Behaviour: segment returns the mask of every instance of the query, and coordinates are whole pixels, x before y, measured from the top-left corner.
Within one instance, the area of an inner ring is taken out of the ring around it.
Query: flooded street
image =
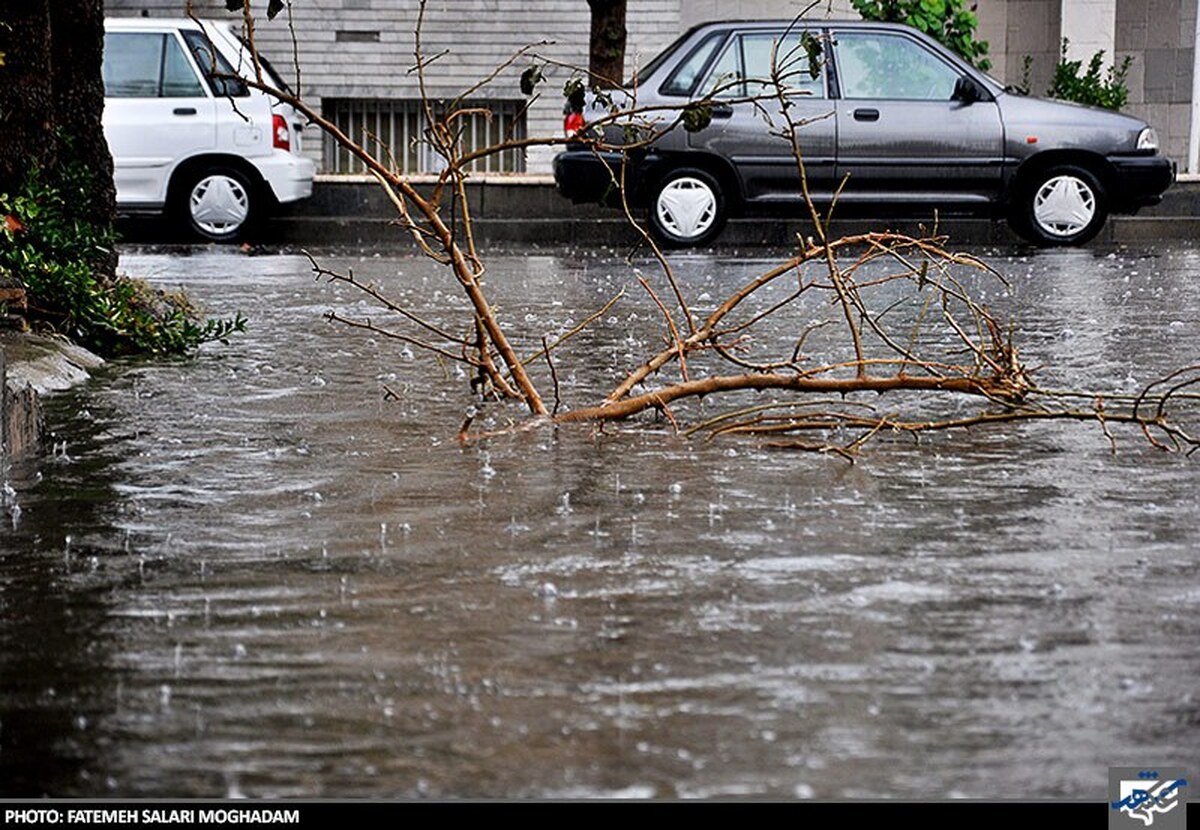
[[[0,795],[102,797],[494,797],[1105,798],[1108,766],[1180,765],[1200,775],[1200,460],[1152,450],[1137,433],[1116,429],[1117,455],[1096,424],[1042,423],[874,442],[855,465],[835,457],[767,449],[753,438],[685,439],[650,418],[638,430],[542,429],[460,446],[454,437],[469,405],[467,379],[400,344],[324,321],[328,309],[367,312],[351,288],[313,280],[306,257],[198,249],[124,251],[121,270],[186,290],[214,316],[246,315],[250,330],[189,360],[112,363],[92,383],[52,400],[47,457],[9,471],[0,541]],[[1200,361],[1200,248],[1003,252],[988,259],[1012,281],[1012,294],[992,298],[1015,319],[1024,356],[1044,385],[1130,393],[1170,370]],[[657,338],[661,319],[618,254],[545,251],[491,257],[489,277],[507,316],[539,334],[567,329],[625,287],[614,328],[572,340],[561,358],[564,394],[583,404]],[[326,254],[320,260],[389,286],[430,315],[463,303],[445,275],[415,256]],[[691,295],[715,297],[779,260],[757,252],[678,255],[679,278]]]

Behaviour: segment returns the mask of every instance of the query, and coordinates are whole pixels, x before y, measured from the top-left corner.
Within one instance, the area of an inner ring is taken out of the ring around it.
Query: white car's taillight
[[[1136,146],[1138,150],[1157,150],[1159,145],[1158,138],[1155,130],[1150,127],[1146,127],[1140,133],[1138,137]]]
[[[290,151],[290,143],[288,126],[285,117],[279,114],[273,115],[273,146],[284,151]]]

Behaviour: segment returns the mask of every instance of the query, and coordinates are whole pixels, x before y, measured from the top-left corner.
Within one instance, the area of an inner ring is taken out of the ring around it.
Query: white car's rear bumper
[[[270,157],[252,160],[279,203],[287,203],[312,196],[315,165],[312,160],[280,150],[275,150]]]

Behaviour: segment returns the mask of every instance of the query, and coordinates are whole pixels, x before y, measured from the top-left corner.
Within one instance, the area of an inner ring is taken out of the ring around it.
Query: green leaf
[[[823,48],[820,40],[809,31],[805,31],[801,37],[801,44],[806,53],[808,61],[808,70],[811,78],[814,80],[819,76],[821,69],[821,60],[823,53]]]
[[[225,0],[225,4],[228,11],[242,11],[244,7],[244,0]]]
[[[520,89],[522,94],[527,96],[532,95],[537,84],[541,82],[543,78],[540,67],[536,66],[530,66],[522,72],[520,79]]]
[[[284,4],[283,0],[269,0],[267,12],[268,19],[273,20],[284,8]]]
[[[606,91],[598,87],[594,87],[592,91],[598,104],[612,111],[616,111],[617,107],[611,95]]]
[[[689,104],[682,110],[682,123],[687,132],[698,132],[709,126],[712,120],[712,103],[703,101]]]
[[[586,103],[586,92],[584,84],[581,78],[577,77],[573,77],[566,81],[563,88],[563,94],[574,112],[582,112]]]

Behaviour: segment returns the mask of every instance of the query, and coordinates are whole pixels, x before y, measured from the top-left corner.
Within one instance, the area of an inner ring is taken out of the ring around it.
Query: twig
[[[626,295],[623,287],[618,293],[611,298],[605,305],[568,331],[563,334],[546,348],[545,344],[543,349],[526,358],[522,362],[527,365],[543,355],[548,353],[587,328],[590,324],[604,315],[621,299]]]
[[[427,331],[453,343],[465,345],[467,341],[422,318],[391,300],[373,285],[364,283],[354,277],[353,273],[343,274],[327,269],[317,263],[309,252],[302,251],[309,260],[313,271],[318,277],[325,277],[330,280],[344,282],[371,297],[388,310],[396,313],[409,320]]]
[[[560,388],[557,373],[552,359],[550,347],[548,343],[547,338],[543,335],[542,340],[543,348],[542,353],[544,354],[552,379],[554,395],[554,405],[551,411],[551,415],[557,415],[561,404]]]
[[[657,306],[665,319],[679,360],[681,377],[686,381],[688,377],[685,345],[669,312],[647,281],[640,274],[636,278],[650,296]]]
[[[324,315],[327,320],[345,325],[349,327],[364,330],[406,343],[424,350],[458,362],[468,363],[474,365],[473,361],[458,354],[453,353],[441,347],[420,340],[405,334],[384,328],[373,323],[370,319],[362,320],[346,317],[334,311],[330,310]]]

